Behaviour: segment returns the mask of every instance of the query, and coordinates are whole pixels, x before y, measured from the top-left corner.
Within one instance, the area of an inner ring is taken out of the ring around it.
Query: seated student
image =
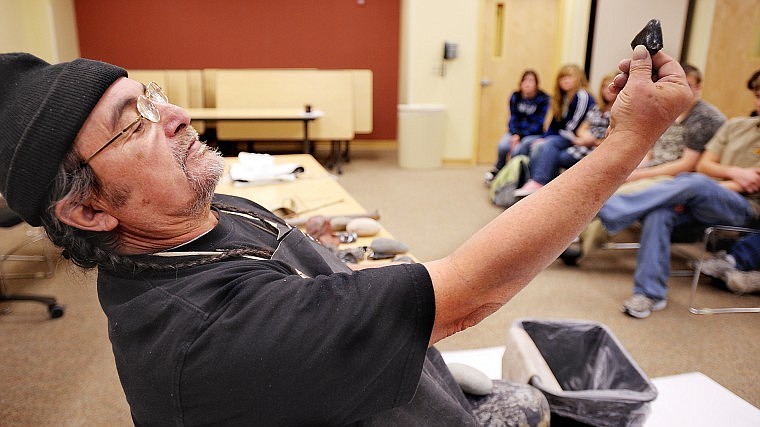
[[[610,234],[617,233],[637,222],[641,223],[642,228],[634,280],[633,296],[623,303],[624,312],[636,318],[647,318],[652,312],[664,309],[667,304],[667,282],[670,271],[670,254],[671,234],[676,227],[692,224],[706,226],[715,225],[746,226],[760,218],[760,118],[732,118],[722,126],[707,145],[697,167],[698,173],[682,173],[672,179],[659,182],[642,191],[629,194],[615,194],[604,204],[598,215],[602,225]],[[760,106],[760,93],[756,101]]]
[[[540,137],[534,136],[524,138],[511,150],[511,156],[522,155],[530,155],[538,145],[542,143],[544,137],[567,133],[574,134],[582,122],[588,110],[595,104],[595,100],[587,90],[588,84],[585,74],[581,68],[574,64],[568,64],[561,67],[557,75],[553,95],[551,101],[551,109],[552,119],[547,130]]]
[[[703,274],[723,280],[731,291],[740,294],[760,291],[760,255],[760,234],[754,233],[743,237],[734,244],[728,252],[702,262],[701,270]]]
[[[515,191],[515,196],[519,197],[526,196],[537,190],[557,176],[561,168],[569,168],[592,151],[604,139],[610,120],[609,111],[617,95],[609,90],[609,86],[616,74],[608,74],[602,78],[599,90],[600,101],[587,112],[583,121],[577,130],[577,134],[567,138],[560,135],[547,136],[540,150],[530,162],[531,179],[520,189]]]
[[[676,119],[660,138],[640,166],[631,173],[624,184],[617,190],[615,194],[625,194],[642,190],[663,179],[669,179],[680,173],[693,171],[707,143],[726,120],[725,116],[714,106],[701,99],[702,77],[700,70],[690,64],[682,64],[690,88],[694,96],[694,101]],[[605,231],[598,219],[594,219],[583,231],[576,242],[563,252],[561,258],[571,265],[591,254],[611,238]]]
[[[492,170],[486,173],[484,180],[488,185],[504,166],[512,149],[524,138],[543,134],[543,128],[550,101],[549,95],[539,88],[539,79],[537,73],[533,70],[528,69],[523,72],[519,85],[519,89],[513,92],[509,100],[509,119],[507,125],[507,131],[499,141],[497,145],[497,160]]]
[[[658,141],[648,156],[637,169],[633,171],[619,191],[624,192],[634,191],[645,188],[651,182],[649,178],[656,180],[660,177],[671,177],[683,172],[689,172],[694,170],[705,145],[713,136],[718,129],[726,120],[726,116],[714,106],[701,99],[703,80],[701,71],[693,65],[687,64],[682,64],[690,87],[694,95],[694,102],[683,112],[679,116]],[[636,181],[636,184],[628,184]]]
[[[98,269],[97,293],[106,317],[116,366],[135,425],[407,425],[476,426],[491,418],[494,423],[546,425],[546,400],[538,390],[523,383],[524,394],[499,393],[486,405],[470,404],[433,347],[438,341],[476,324],[506,304],[561,252],[634,168],[691,97],[681,66],[662,50],[651,57],[644,46],[637,46],[613,82],[615,92],[622,92],[611,113],[616,126],[597,150],[536,194],[515,204],[445,257],[425,262],[352,270],[324,248],[259,205],[243,198],[213,194],[225,161],[198,139],[185,110],[168,102],[159,87],[126,78],[126,71],[110,64],[83,59],[52,65],[29,54],[0,54],[0,189],[10,208],[31,225],[44,227],[52,242],[76,265]],[[521,405],[508,404],[516,396]]]

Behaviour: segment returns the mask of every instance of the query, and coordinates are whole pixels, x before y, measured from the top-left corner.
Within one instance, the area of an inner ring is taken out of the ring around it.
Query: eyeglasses
[[[153,123],[158,123],[160,120],[160,114],[154,102],[168,103],[168,99],[160,86],[154,82],[150,82],[146,87],[143,95],[139,95],[137,99],[137,109],[139,113],[138,117],[81,163],[83,165],[87,164],[98,154],[137,124],[143,118],[148,120]]]

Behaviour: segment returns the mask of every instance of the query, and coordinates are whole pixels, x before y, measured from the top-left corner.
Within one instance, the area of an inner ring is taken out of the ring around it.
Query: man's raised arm
[[[612,108],[610,129],[606,140],[588,156],[535,193],[525,198],[497,217],[448,256],[425,264],[431,276],[435,292],[436,314],[430,345],[446,337],[476,324],[506,303],[566,248],[637,165],[659,137],[693,98],[681,67],[674,59],[662,52],[656,53],[652,59],[643,46],[636,46],[631,59],[622,60],[619,66],[621,73],[614,79],[612,90],[619,94]],[[657,82],[652,82],[652,63],[659,72]]]

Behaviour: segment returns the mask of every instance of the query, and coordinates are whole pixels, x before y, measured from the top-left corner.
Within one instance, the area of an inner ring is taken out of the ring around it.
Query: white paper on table
[[[276,164],[272,155],[265,154],[241,152],[238,156],[239,162],[231,165],[230,170],[230,177],[235,185],[259,185],[277,182],[283,182],[294,181],[298,175],[304,171],[303,167],[296,163],[282,163]]]

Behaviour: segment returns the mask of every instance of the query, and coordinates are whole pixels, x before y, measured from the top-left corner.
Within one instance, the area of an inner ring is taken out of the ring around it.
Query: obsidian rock
[[[653,55],[663,48],[663,39],[660,21],[657,19],[651,19],[646,25],[634,38],[631,43],[632,49],[639,45],[644,45],[652,56]]]

